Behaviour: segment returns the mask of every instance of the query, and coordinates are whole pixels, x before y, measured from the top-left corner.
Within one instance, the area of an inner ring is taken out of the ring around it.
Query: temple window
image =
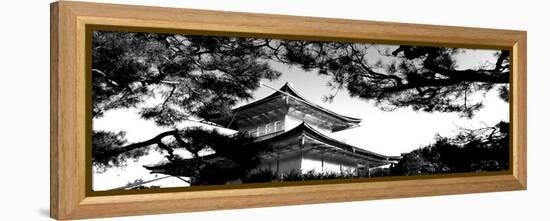
[[[267,133],[265,134],[269,134],[274,132],[275,128],[274,122],[270,122],[272,123],[269,123],[266,125],[267,129]]]
[[[258,127],[258,136],[262,136],[266,134],[266,127],[265,125],[261,125],[259,126]]]
[[[276,121],[275,123],[274,121],[275,128],[275,132],[282,131],[284,129],[284,125],[282,121]]]
[[[262,124],[256,127],[247,130],[247,131],[250,136],[258,137],[278,132],[284,130],[284,122],[282,121],[276,121],[274,122],[270,122],[266,124]]]

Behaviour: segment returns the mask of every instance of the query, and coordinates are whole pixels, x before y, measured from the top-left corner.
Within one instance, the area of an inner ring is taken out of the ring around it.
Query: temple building
[[[324,108],[307,100],[295,91],[289,83],[286,84],[269,96],[251,103],[233,109],[231,114],[211,121],[228,128],[248,133],[257,138],[257,142],[263,142],[272,147],[273,151],[261,155],[262,162],[259,169],[269,169],[279,175],[295,171],[307,172],[312,170],[318,173],[340,173],[365,176],[369,174],[369,169],[386,165],[395,162],[396,158],[383,155],[350,145],[330,137],[331,133],[358,127],[361,119],[341,115]]]

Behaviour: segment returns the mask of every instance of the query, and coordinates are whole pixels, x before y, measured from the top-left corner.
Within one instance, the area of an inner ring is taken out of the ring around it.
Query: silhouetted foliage
[[[132,182],[127,182],[129,183],[125,186],[129,187],[127,189],[133,190],[136,189],[156,189],[161,187],[156,185],[146,186],[141,183],[144,183],[144,180],[140,178],[141,179],[137,179]]]
[[[424,111],[457,112],[469,117],[482,107],[482,101],[471,101],[469,96],[475,93],[484,93],[498,85],[499,94],[502,99],[508,101],[509,51],[501,51],[495,54],[495,62],[475,69],[457,70],[456,57],[463,50],[452,48],[398,46],[377,52],[388,59],[372,60],[369,49],[376,46],[364,44],[244,38],[166,34],[94,31],[92,42],[92,115],[94,119],[101,118],[108,110],[135,108],[142,119],[153,121],[159,126],[171,129],[144,141],[128,144],[124,132],[93,131],[93,164],[100,172],[115,166],[124,166],[128,159],[136,159],[146,154],[153,148],[167,154],[162,174],[193,177],[193,184],[217,184],[244,177],[246,173],[258,163],[256,155],[263,147],[258,147],[248,138],[242,135],[229,136],[196,128],[182,130],[175,129],[177,124],[185,120],[203,121],[225,115],[239,101],[252,98],[252,94],[259,86],[260,80],[275,80],[282,74],[269,67],[270,60],[298,66],[305,70],[312,70],[331,77],[329,85],[338,90],[346,89],[350,95],[373,101],[383,109],[406,107]],[[198,152],[212,149],[218,160],[213,161],[205,160]],[[192,158],[185,159],[173,152],[177,149],[183,149],[192,154]],[[330,101],[335,95],[329,95],[326,100]]]
[[[509,166],[509,124],[504,121],[494,126],[473,130],[465,130],[455,137],[451,138],[438,137],[435,144],[416,150],[404,155],[397,165],[391,169],[391,175],[409,175],[430,174],[453,173],[508,170]]]
[[[209,117],[233,106],[239,100],[252,98],[252,91],[259,87],[258,82],[262,79],[273,80],[281,74],[271,69],[269,65],[263,58],[267,55],[263,47],[264,41],[250,38],[234,38],[222,37],[119,32],[95,31],[93,35],[92,75],[93,81],[93,117],[99,117],[106,111],[117,108],[139,107],[142,118],[154,120],[158,125],[168,126],[191,117]],[[155,97],[159,101],[154,104],[145,103],[147,99]]]
[[[485,93],[499,84],[500,97],[508,101],[509,65],[509,51],[503,50],[495,54],[495,61],[472,69],[458,69],[456,57],[466,50],[455,48],[425,47],[409,46],[382,46],[366,44],[304,41],[278,41],[272,47],[273,59],[292,65],[298,65],[305,70],[313,70],[322,75],[329,75],[332,79],[328,84],[337,92],[346,88],[350,95],[372,101],[384,110],[391,110],[401,107],[411,107],[415,110],[420,110],[428,112],[456,112],[466,117],[472,117],[475,111],[483,107],[483,100],[470,95]],[[327,96],[325,100],[330,101],[334,98],[334,93]]]
[[[142,119],[154,121],[159,126],[172,127],[184,120],[200,120],[206,117],[215,117],[234,106],[239,100],[252,98],[252,91],[260,86],[258,82],[262,79],[273,80],[281,74],[271,69],[264,58],[266,54],[262,46],[266,41],[249,38],[207,37],[201,36],[101,31],[94,31],[92,43],[92,114],[94,118],[101,118],[106,111],[119,108],[137,108]],[[192,149],[204,148],[191,146],[183,140],[196,139],[196,130],[184,132],[176,130],[172,130],[160,134],[146,141],[128,144],[122,132],[93,131],[93,163],[100,172],[110,167],[125,165],[126,160],[143,156],[152,147],[169,152],[167,158],[174,159],[173,149],[184,148],[195,154]],[[172,138],[176,140],[168,145],[165,138]],[[217,154],[227,154],[231,151],[226,150]]]
[[[304,173],[300,170],[294,169],[282,174],[282,176],[277,176],[277,173],[268,169],[263,169],[261,170],[254,171],[247,175],[245,179],[241,179],[243,183],[260,183],[264,182],[299,181],[317,180],[332,179],[344,179],[355,178],[359,177],[353,173],[343,172],[338,173],[336,172],[318,172],[314,170],[310,170]]]
[[[302,172],[299,170],[294,169],[288,172],[283,174],[282,179],[282,180],[287,181],[302,181],[303,179]]]
[[[242,180],[243,183],[259,183],[276,181],[278,178],[275,172],[274,172],[269,169],[262,169],[258,170],[252,171],[247,175]]]
[[[147,153],[147,149],[136,149],[128,151],[122,152],[107,158],[100,158],[97,156],[102,156],[110,152],[119,148],[127,142],[125,138],[125,132],[120,132],[116,133],[105,131],[93,131],[92,138],[92,156],[93,158],[92,163],[100,172],[104,171],[108,168],[114,166],[122,166],[126,165],[127,160],[132,159],[136,159],[141,156],[143,156]]]
[[[258,143],[254,142],[254,138],[250,137],[246,134],[226,135],[221,134],[216,131],[209,131],[198,128],[189,128],[179,133],[185,138],[186,149],[193,154],[193,158],[183,158],[177,155],[168,158],[168,162],[153,166],[144,166],[153,173],[160,173],[174,176],[191,177],[191,183],[195,185],[220,184],[224,184],[230,181],[245,178],[252,169],[256,168],[259,162],[259,153],[269,151],[268,147]],[[199,155],[200,151],[209,151],[213,154]]]
[[[370,177],[380,177],[391,176],[391,172],[390,168],[372,168],[370,172]]]

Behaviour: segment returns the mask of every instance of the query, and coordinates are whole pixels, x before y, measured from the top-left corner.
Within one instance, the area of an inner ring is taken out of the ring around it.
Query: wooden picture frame
[[[50,199],[51,217],[58,219],[70,219],[167,213],[225,209],[303,204],[441,195],[500,191],[523,190],[527,189],[526,112],[526,61],[527,35],[525,31],[503,30],[351,20],[243,13],[153,7],[72,2],[61,2],[51,3],[51,88]],[[91,195],[87,192],[86,147],[91,142],[88,127],[91,123],[85,108],[91,103],[88,91],[91,83],[86,77],[86,27],[91,25],[119,26],[131,29],[150,28],[161,30],[190,33],[223,33],[227,35],[247,35],[304,39],[354,41],[483,48],[505,48],[511,51],[511,75],[510,122],[512,134],[511,139],[511,171],[482,176],[461,176],[421,177],[417,179],[382,179],[369,182],[332,182],[312,185],[264,186],[249,188],[215,189],[194,191],[162,192],[144,194],[106,195]]]

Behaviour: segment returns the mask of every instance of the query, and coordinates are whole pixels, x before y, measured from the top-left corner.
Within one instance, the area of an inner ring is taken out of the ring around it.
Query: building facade
[[[331,173],[367,176],[370,169],[394,163],[394,158],[373,152],[341,142],[330,137],[331,133],[358,127],[361,119],[340,115],[307,100],[287,83],[272,94],[260,100],[233,109],[231,113],[223,117],[210,121],[225,127],[247,133],[256,138],[256,142],[262,142],[271,147],[272,151],[265,153],[261,156],[262,162],[258,169],[268,169],[281,176],[292,171],[322,173]]]

